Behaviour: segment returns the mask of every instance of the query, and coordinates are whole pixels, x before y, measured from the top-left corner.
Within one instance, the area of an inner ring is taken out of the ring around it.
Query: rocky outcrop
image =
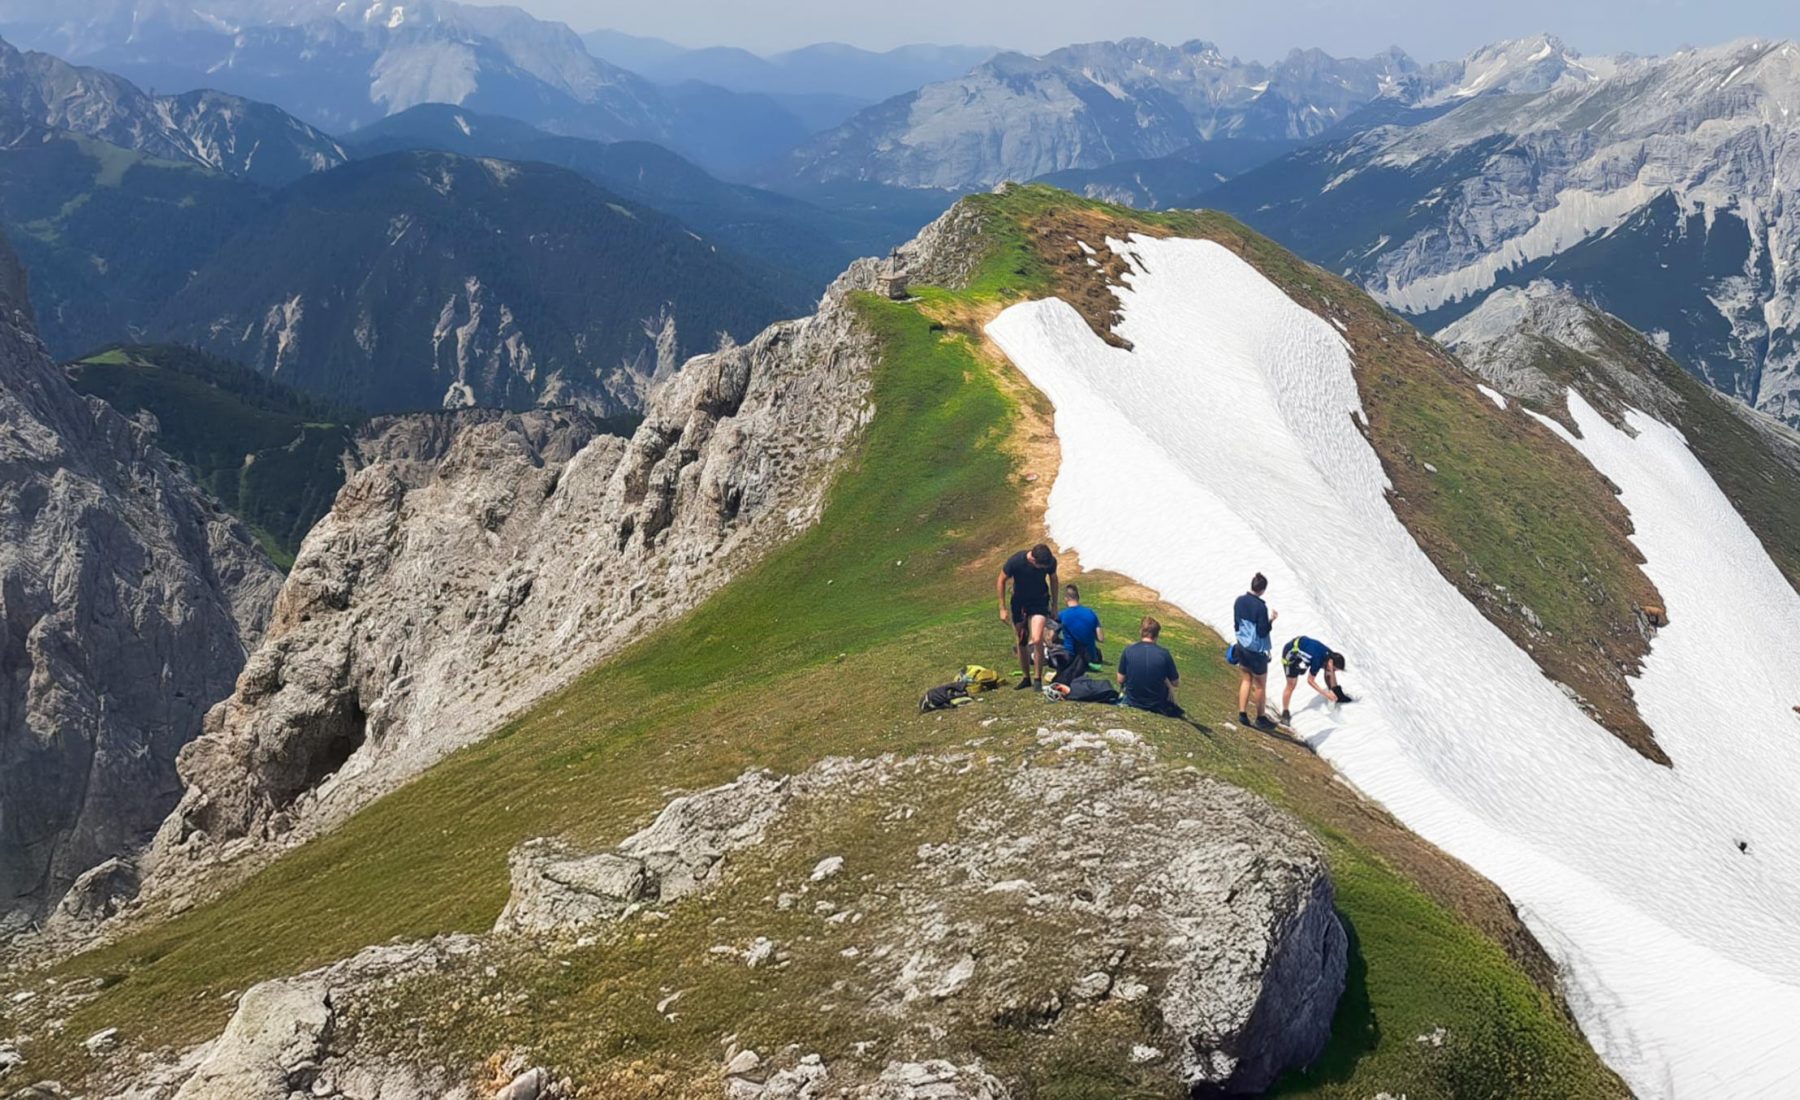
[[[810,525],[819,516],[830,471],[871,411],[866,400],[875,345],[846,297],[873,280],[873,264],[862,263],[838,282],[813,318],[775,325],[747,344],[694,359],[658,390],[632,439],[596,435],[591,421],[569,412],[401,417],[378,424],[369,464],[349,478],[335,506],[307,538],[277,604],[268,639],[252,656],[234,694],[207,716],[205,734],[180,760],[186,792],[154,846],[152,883],[185,881],[214,862],[303,837],[330,825],[643,634],[695,605],[770,547]]]
[[[142,844],[178,800],[175,754],[198,734],[205,710],[229,692],[248,648],[259,636],[281,578],[250,536],[155,448],[153,431],[72,390],[33,332],[22,270],[0,242],[0,932],[44,913],[85,870]]]
[[[1004,1021],[1054,1032],[1063,1015],[1106,1000],[1154,1004],[1163,1034],[1157,1037],[1189,1087],[1258,1092],[1287,1068],[1308,1063],[1323,1047],[1344,981],[1347,939],[1333,911],[1333,889],[1317,846],[1298,825],[1257,798],[1187,770],[1172,782],[1152,780],[1143,770],[1150,754],[1128,730],[1096,735],[1045,729],[1039,737],[1057,760],[968,782],[969,759],[828,760],[787,781],[752,772],[733,783],[673,802],[651,826],[609,852],[580,856],[544,840],[528,842],[513,857],[513,894],[499,927],[505,931],[575,934],[661,907],[728,874],[716,868],[729,851],[746,847],[765,860],[805,826],[848,798],[907,804],[906,786],[917,781],[955,789],[955,841],[919,846],[914,864],[897,879],[856,888],[895,895],[897,905],[878,935],[885,948],[853,949],[874,993],[868,1010],[933,1034],[966,1035],[970,1020]],[[843,856],[820,860],[804,884],[776,896],[778,910],[805,904],[836,916],[826,883],[844,871]],[[752,968],[781,960],[779,947],[756,937],[740,956]],[[654,856],[675,854],[674,890],[659,892]],[[1030,938],[1007,931],[1027,913],[1034,926]],[[877,915],[856,913],[866,943]]]
[[[734,1032],[719,1036],[720,1065],[679,1094],[715,1089],[724,1099],[999,1100],[1034,1094],[1036,1068],[1074,1057],[1128,1059],[1167,1086],[1212,1094],[1257,1093],[1322,1050],[1345,981],[1347,944],[1321,848],[1298,823],[1257,796],[1163,761],[1132,732],[1072,718],[1014,743],[1015,752],[825,760],[792,777],[759,772],[671,801],[647,827],[608,851],[582,854],[564,841],[530,840],[513,854],[513,895],[494,934],[372,947],[338,964],[250,989],[222,1037],[149,1074],[181,1085],[182,1100],[283,1100],[294,1092],[345,1100],[461,1096],[481,1076],[505,1097],[607,1096],[607,1065],[540,1062],[534,1013],[520,1010],[544,983],[607,982],[622,1009],[639,1002],[674,1020],[685,996],[742,998],[766,1015],[755,1030],[776,1045],[753,1050]],[[425,1022],[448,1016],[513,1036],[483,1069],[454,1063]],[[698,957],[634,950],[688,920],[689,906],[706,905]],[[1030,1034],[1034,1056],[1002,1068],[983,1058],[984,1034]],[[122,1052],[97,1079],[114,1088],[150,1078]],[[804,1031],[831,1004],[832,1035]]]
[[[697,891],[714,880],[726,853],[760,842],[764,828],[784,809],[790,792],[788,783],[753,770],[731,784],[674,800],[649,827],[604,854],[576,854],[559,841],[543,837],[520,846],[511,857],[511,894],[495,930],[538,933],[577,929],[601,921],[617,919],[643,904],[666,904]]]
[[[472,1100],[476,1095],[463,1074],[443,1069],[396,1064],[369,1057],[346,1058],[342,1020],[334,999],[346,989],[368,990],[415,977],[423,971],[476,949],[467,937],[448,937],[426,943],[370,948],[352,958],[299,977],[263,982],[244,993],[229,1024],[174,1094],[176,1100],[287,1100],[296,1093],[329,1100]],[[548,1100],[547,1092],[518,1089],[512,1094],[532,1100]]]

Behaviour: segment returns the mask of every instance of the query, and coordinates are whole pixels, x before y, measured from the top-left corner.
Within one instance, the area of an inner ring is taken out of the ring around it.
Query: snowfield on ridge
[[[1800,848],[1790,830],[1800,815],[1800,735],[1786,690],[1793,638],[1800,637],[1800,599],[1674,430],[1634,413],[1635,438],[1617,431],[1572,396],[1580,452],[1617,483],[1669,615],[1634,691],[1674,768],[1653,765],[1596,725],[1443,578],[1392,512],[1380,459],[1356,427],[1361,405],[1344,337],[1224,247],[1211,242],[1140,237],[1107,243],[1130,262],[1117,330],[1133,350],[1106,345],[1071,306],[1054,298],[1009,307],[986,330],[1052,405],[1063,457],[1046,516],[1052,537],[1080,552],[1084,566],[1131,575],[1229,638],[1229,603],[1258,568],[1270,575],[1277,643],[1304,632],[1345,650],[1359,701],[1335,714],[1297,694],[1296,729],[1344,774],[1413,828],[1500,885],[1566,972],[1568,1001],[1600,1054],[1640,1096],[1791,1096],[1793,1067],[1783,1048],[1800,1013]]]

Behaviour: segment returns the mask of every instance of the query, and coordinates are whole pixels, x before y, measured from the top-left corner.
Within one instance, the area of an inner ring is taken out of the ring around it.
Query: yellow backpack
[[[997,688],[1001,685],[1001,676],[996,671],[986,667],[972,664],[963,669],[956,682],[963,685],[973,694]]]

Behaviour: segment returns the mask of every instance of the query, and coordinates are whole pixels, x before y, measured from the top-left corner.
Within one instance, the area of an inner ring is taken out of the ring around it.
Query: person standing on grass
[[[1155,619],[1147,616],[1142,620],[1139,641],[1123,650],[1118,657],[1116,680],[1122,689],[1123,705],[1176,718],[1184,717],[1184,712],[1175,699],[1175,690],[1179,682],[1179,675],[1172,655],[1159,644],[1161,624]]]
[[[1066,647],[1074,654],[1090,664],[1103,664],[1097,643],[1104,641],[1104,631],[1097,613],[1090,608],[1081,605],[1079,589],[1075,584],[1064,585],[1065,608],[1059,613],[1058,620]]]
[[[1304,674],[1309,687],[1331,704],[1351,701],[1338,682],[1338,674],[1345,669],[1347,663],[1344,655],[1331,649],[1328,645],[1310,637],[1301,636],[1290,640],[1282,649],[1283,668],[1286,680],[1281,709],[1281,722],[1291,723],[1290,703],[1299,679]],[[1321,671],[1325,674],[1326,687],[1321,687],[1316,678]]]
[[[1058,586],[1057,562],[1047,545],[1040,543],[1028,550],[1016,553],[1005,562],[996,583],[1000,620],[1013,626],[1020,665],[1023,675],[1017,689],[1041,687],[1044,679],[1044,634],[1050,611],[1051,592]],[[1012,583],[1010,601],[1008,595],[1008,581]]]
[[[1249,591],[1236,599],[1233,614],[1237,641],[1231,648],[1231,658],[1240,670],[1239,719],[1241,724],[1267,730],[1276,728],[1276,724],[1265,714],[1267,673],[1272,651],[1272,625],[1279,612],[1271,614],[1263,597],[1268,585],[1267,578],[1258,571],[1252,579]],[[1254,723],[1249,715],[1254,710]]]

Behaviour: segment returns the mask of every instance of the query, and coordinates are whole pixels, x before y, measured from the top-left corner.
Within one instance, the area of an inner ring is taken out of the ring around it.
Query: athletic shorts
[[[1283,668],[1286,678],[1292,680],[1298,679],[1308,674],[1310,667],[1310,660],[1304,653],[1284,655],[1284,664]]]
[[[1236,662],[1238,666],[1254,676],[1262,676],[1267,673],[1270,662],[1270,654],[1263,652],[1254,651],[1240,645],[1235,648]]]
[[[1011,604],[1011,617],[1014,625],[1027,625],[1030,618],[1036,616],[1049,618],[1049,608],[1047,603],[1015,603]]]

